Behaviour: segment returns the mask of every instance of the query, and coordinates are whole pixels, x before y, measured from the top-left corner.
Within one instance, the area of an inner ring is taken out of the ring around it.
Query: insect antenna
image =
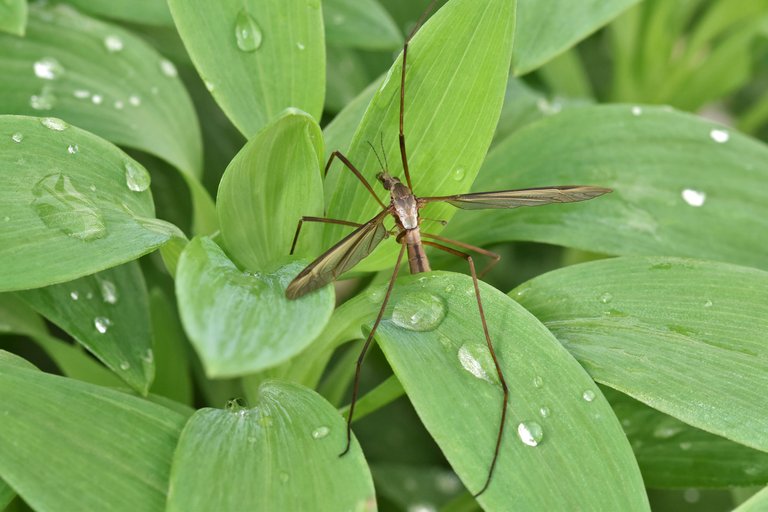
[[[376,157],[381,167],[381,171],[385,171],[389,170],[385,167],[385,164],[380,157],[375,147],[370,141],[366,141],[369,146],[370,146]],[[385,157],[385,162],[386,160],[386,155]],[[383,152],[383,148],[382,146],[382,150]]]

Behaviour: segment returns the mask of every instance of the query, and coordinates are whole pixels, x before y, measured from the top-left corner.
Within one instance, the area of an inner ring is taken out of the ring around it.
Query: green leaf
[[[760,450],[768,451],[768,432],[764,427],[764,411],[768,406],[768,398],[763,391],[768,384],[768,360],[764,336],[768,326],[768,302],[764,296],[768,285],[768,272],[721,263],[672,258],[628,257],[603,260],[569,267],[535,278],[510,293],[546,325],[596,380],[693,426]]]
[[[13,333],[22,334],[30,336],[41,335],[46,336],[48,332],[43,318],[32,309],[11,293],[0,294],[0,334],[9,333]]]
[[[768,488],[764,488],[734,510],[734,512],[760,512],[766,510],[768,507]]]
[[[563,510],[577,502],[593,510],[648,510],[648,505],[640,473],[622,429],[596,385],[542,324],[511,299],[484,283],[480,283],[484,311],[494,346],[510,390],[507,419],[497,466],[489,487],[477,500],[487,510]],[[386,314],[376,334],[382,349],[422,420],[467,488],[477,493],[485,482],[497,437],[502,391],[484,338],[471,279],[464,275],[434,272],[427,277],[410,276],[399,280],[392,297],[392,314]],[[517,432],[525,426],[532,430],[539,426],[544,434],[537,446],[526,445]],[[380,288],[373,293],[381,298],[384,290]],[[370,296],[354,300],[371,301]]]
[[[178,30],[199,73],[226,114],[247,138],[254,135],[285,108],[294,107],[306,111],[316,119],[320,118],[324,94],[325,68],[323,26],[319,0],[228,0],[217,2],[205,0],[170,0],[169,5]]]
[[[25,34],[27,19],[27,0],[6,0],[0,4],[0,31],[6,32],[20,36]]]
[[[514,3],[506,0],[490,0],[479,6],[474,0],[455,0],[441,8],[417,33],[409,47],[405,99],[404,127],[409,163],[416,195],[438,195],[466,191],[472,183],[489,146],[502,104],[509,66],[514,23]],[[391,174],[402,177],[398,137],[401,56],[395,63],[371,102],[346,155],[388,203],[389,197],[373,178],[381,167],[368,143],[378,144],[381,137]],[[361,222],[367,221],[381,208],[349,170],[337,162],[329,172],[339,174],[330,201],[327,206],[329,217]],[[381,244],[375,255],[368,258],[358,269],[377,270],[391,265],[397,244]],[[449,219],[453,211],[453,207],[436,204],[424,209],[424,218]],[[323,241],[327,247],[339,240],[345,232],[340,226],[328,226]],[[438,229],[439,223],[425,221],[423,230],[432,232]]]
[[[768,148],[763,144],[731,130],[694,116],[659,108],[613,105],[570,109],[515,132],[491,152],[472,190],[483,191],[551,185],[577,184],[606,186],[615,189],[612,193],[585,203],[519,209],[512,211],[461,211],[443,235],[480,246],[510,240],[527,240],[568,246],[606,254],[637,255],[661,254],[714,259],[768,268],[768,248],[756,234],[768,230],[768,188],[762,185],[768,180]]]
[[[176,289],[182,323],[198,354],[209,377],[216,378],[236,376],[257,372],[283,362],[307,347],[319,334],[329,319],[333,309],[333,290],[329,287],[295,301],[285,298],[285,288],[304,265],[299,262],[290,263],[269,273],[251,273],[240,271],[212,240],[204,237],[194,239],[185,249],[179,262],[176,284]]]
[[[165,408],[126,394],[17,366],[0,357],[0,417],[0,474],[34,510],[162,510],[165,502],[172,454],[185,421],[184,417]]]
[[[4,216],[0,222],[0,290],[5,291],[39,287],[70,280],[130,261],[155,249],[177,234],[177,228],[155,218],[147,171],[115,146],[96,136],[53,118],[40,119],[18,116],[0,116],[0,208]]]
[[[125,22],[156,26],[173,26],[173,20],[165,0],[67,0],[68,3],[83,11],[93,15]]]
[[[50,321],[72,336],[137,392],[146,395],[154,375],[154,361],[148,299],[143,275],[137,262],[126,264],[69,282],[17,293],[19,297]]]
[[[145,42],[125,29],[81,15],[66,5],[50,7],[35,7],[31,9],[27,36],[22,39],[0,34],[0,72],[13,79],[0,81],[0,107],[4,113],[56,116],[118,144],[146,151],[168,161],[189,177],[201,175],[201,144],[200,131],[192,104],[172,64]]]
[[[521,75],[533,70],[555,57],[610,21],[627,8],[640,0],[590,0],[578,2],[567,0],[560,0],[543,3],[536,0],[518,0],[518,19],[513,49],[512,68],[515,75]]]
[[[149,294],[150,305],[154,343],[155,367],[155,378],[151,387],[151,392],[171,399],[184,404],[193,404],[193,395],[190,364],[187,357],[188,347],[175,305],[164,293],[160,288],[156,287],[151,290]]]
[[[126,385],[117,375],[92,357],[79,345],[74,345],[49,335],[38,335],[33,337],[33,341],[44,350],[47,356],[51,358],[64,376],[97,385],[108,387],[122,388]]]
[[[223,240],[228,253],[241,268],[252,270],[267,270],[289,255],[296,228],[301,215],[323,216],[322,182],[320,169],[323,152],[321,131],[316,122],[308,115],[299,111],[290,111],[279,117],[248,142],[227,167],[219,187],[217,207]],[[304,228],[295,254],[308,254],[319,249],[319,230]]]
[[[195,414],[184,429],[174,456],[168,504],[168,511],[211,510],[257,510],[374,511],[376,507],[372,480],[359,446],[354,439],[350,452],[342,457],[338,457],[346,443],[345,423],[333,407],[311,390],[290,383],[270,382],[260,386],[258,400],[253,408],[247,409],[234,405],[226,410],[202,409]]]
[[[329,44],[345,47],[372,50],[396,50],[403,44],[402,36],[394,21],[386,10],[381,6],[377,0],[324,0],[323,5],[323,15],[326,32],[326,39]]]
[[[342,110],[360,94],[370,83],[372,78],[369,68],[370,53],[364,52],[351,48],[330,46],[326,48],[327,67],[326,72],[326,95],[324,108],[325,112],[338,112]],[[360,119],[370,100],[369,96],[360,115]],[[349,138],[354,134],[354,129]],[[357,128],[357,122],[353,128]]]

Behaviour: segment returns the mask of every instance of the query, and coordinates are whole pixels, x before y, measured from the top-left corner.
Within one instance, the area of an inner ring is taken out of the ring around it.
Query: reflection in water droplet
[[[11,138],[15,143],[19,143],[22,142],[24,137],[22,133],[18,132],[17,132],[13,134]]]
[[[498,383],[498,378],[492,358],[489,352],[487,346],[479,343],[465,343],[460,348],[458,352],[458,359],[463,368],[471,374],[476,377],[491,383]]]
[[[235,28],[236,42],[239,49],[245,52],[251,52],[256,50],[262,45],[262,32],[255,19],[244,9],[238,13],[235,24]]]
[[[32,190],[34,197],[32,205],[36,213],[44,224],[51,229],[58,229],[70,236],[81,240],[88,241],[104,237],[107,233],[103,217],[93,202],[77,190],[68,176],[56,172],[43,178],[35,184]]]
[[[526,445],[535,447],[542,441],[544,433],[542,427],[537,422],[531,421],[524,422],[521,422],[518,426],[517,432],[520,439]]]
[[[711,139],[718,143],[724,143],[728,141],[730,137],[730,135],[728,131],[721,129],[712,129],[710,132]]]
[[[151,180],[149,173],[140,165],[131,161],[126,161],[124,164],[125,177],[127,186],[131,191],[140,192],[147,190],[150,186]]]
[[[608,292],[606,292],[601,295],[599,299],[601,303],[606,304],[610,302],[613,298],[612,294]]]
[[[456,181],[461,181],[465,179],[466,173],[464,169],[462,168],[458,168],[453,171],[453,179]]]
[[[105,303],[112,304],[116,304],[118,300],[117,290],[115,285],[113,282],[106,280],[102,280],[100,283],[100,287],[102,298]]]
[[[62,120],[57,118],[50,117],[46,117],[40,119],[41,124],[47,128],[56,131],[62,131],[67,128],[67,124]]]
[[[432,294],[425,292],[413,292],[407,294],[399,299],[394,307],[392,317],[392,322],[396,325],[405,329],[416,331],[431,331],[438,327],[445,317],[446,313],[446,306],[441,298]]]
[[[123,50],[124,46],[122,39],[115,35],[108,35],[103,39],[104,45],[108,52],[113,53],[119,52]]]
[[[330,430],[327,426],[321,426],[317,428],[312,432],[312,437],[315,439],[320,439],[324,438],[329,434]]]
[[[165,76],[170,77],[174,77],[178,76],[178,72],[175,66],[171,61],[165,59],[161,59],[160,64],[159,63],[161,71]]]
[[[58,78],[64,74],[64,69],[57,59],[50,57],[45,57],[33,63],[34,72],[37,77],[46,80],[53,80]]]
[[[94,325],[97,331],[102,334],[106,333],[108,329],[112,323],[110,319],[106,317],[96,317],[94,320]]]
[[[71,145],[73,144],[69,145],[68,144],[67,151],[70,154],[75,154],[79,152],[79,147],[77,144]]]
[[[583,400],[588,401],[586,402],[591,402],[595,399],[596,395],[594,391],[588,389],[583,392],[582,396]]]
[[[703,205],[706,199],[706,193],[692,189],[687,188],[682,191],[681,195],[685,202],[690,206],[699,207]]]

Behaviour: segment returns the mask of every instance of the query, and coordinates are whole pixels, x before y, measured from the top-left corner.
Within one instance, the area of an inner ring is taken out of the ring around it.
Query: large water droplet
[[[147,190],[150,186],[151,180],[149,173],[140,165],[131,161],[126,161],[124,164],[125,177],[127,186],[131,191],[140,192]]]
[[[413,292],[407,294],[398,300],[394,307],[392,317],[392,322],[400,327],[410,330],[423,332],[433,330],[438,327],[445,317],[446,313],[446,306],[441,298],[426,292]]]
[[[724,143],[728,141],[730,137],[730,135],[728,131],[721,129],[712,129],[710,132],[711,139],[718,143]]]
[[[110,319],[106,317],[96,317],[94,320],[94,326],[98,332],[102,334],[106,333],[108,329],[112,323]]]
[[[24,137],[22,133],[18,132],[17,132],[13,134],[11,138],[14,141],[12,142],[18,143],[22,142]]]
[[[113,53],[119,52],[123,50],[124,46],[122,39],[115,35],[108,35],[103,39],[104,45],[108,52]]]
[[[71,237],[86,241],[102,238],[107,234],[106,227],[102,216],[95,204],[76,189],[69,177],[60,173],[55,173],[46,176],[37,182],[32,189],[34,197],[32,205],[36,213],[47,227],[60,230]]]
[[[487,346],[479,343],[465,343],[460,348],[458,352],[458,359],[463,368],[471,374],[476,377],[491,383],[497,383],[498,379],[492,357],[489,352]]]
[[[118,300],[117,288],[114,283],[108,280],[102,280],[100,283],[100,289],[103,301],[109,304],[116,304]]]
[[[536,447],[542,440],[544,435],[542,427],[537,422],[531,421],[527,421],[519,423],[517,430],[520,439],[525,445]]]
[[[687,188],[682,191],[681,195],[685,202],[690,206],[699,207],[703,205],[706,199],[706,193],[693,189]]]
[[[327,426],[321,426],[317,428],[312,432],[312,437],[315,439],[320,439],[324,438],[329,434],[330,430]]]
[[[58,78],[64,74],[64,69],[57,59],[50,57],[45,57],[33,63],[34,72],[37,77],[46,80],[53,80]]]
[[[236,42],[239,49],[246,52],[251,52],[256,50],[262,45],[262,33],[260,28],[256,21],[247,11],[243,9],[238,13],[235,24],[235,28]]]
[[[68,125],[62,120],[57,118],[50,117],[46,117],[40,119],[41,124],[47,128],[56,131],[62,131],[66,129]]]

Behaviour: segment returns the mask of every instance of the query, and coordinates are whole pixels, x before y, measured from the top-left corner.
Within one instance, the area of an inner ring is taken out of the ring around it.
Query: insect
[[[363,361],[385,312],[405,253],[411,274],[426,272],[431,270],[424,246],[430,246],[465,259],[469,266],[484,337],[496,369],[503,393],[501,413],[494,451],[485,483],[475,496],[482,494],[489,487],[500,451],[506,417],[509,391],[489,333],[477,280],[501,259],[499,255],[485,249],[436,235],[421,232],[419,210],[430,203],[444,202],[463,209],[512,208],[589,200],[612,191],[606,188],[591,186],[561,186],[460,194],[446,196],[420,197],[414,194],[408,162],[404,130],[405,82],[409,43],[435,4],[433,0],[406,39],[403,47],[400,79],[399,146],[405,183],[387,171],[386,155],[377,179],[390,195],[389,205],[381,201],[370,184],[348,158],[337,150],[332,153],[325,168],[326,175],[334,159],[339,159],[347,169],[351,171],[380,205],[382,210],[367,222],[361,224],[344,220],[321,217],[302,217],[298,223],[291,249],[293,254],[304,221],[345,225],[357,228],[325,252],[300,272],[285,290],[288,299],[295,299],[330,283],[352,268],[374,250],[382,240],[393,234],[401,247],[379,311],[356,362],[355,374],[346,432],[348,441],[342,455],[349,451],[351,439],[351,424],[357,399],[360,374]],[[490,263],[478,274],[470,251],[490,258]],[[391,216],[396,224],[391,231],[385,227],[384,221]]]

